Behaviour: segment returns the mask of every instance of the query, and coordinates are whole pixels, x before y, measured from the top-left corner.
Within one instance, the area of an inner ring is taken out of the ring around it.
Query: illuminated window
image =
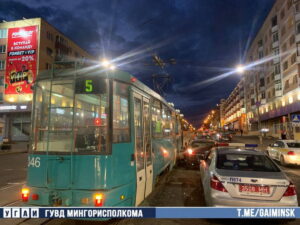
[[[6,45],[0,45],[0,53],[5,53],[6,51]]]
[[[0,29],[0,39],[3,38],[7,38],[7,29]]]
[[[152,129],[153,137],[156,138],[162,137],[162,118],[161,114],[162,108],[161,110],[161,105],[160,101],[156,100],[154,100],[152,106]]]
[[[0,70],[4,70],[5,68],[5,60],[0,60]]]
[[[114,143],[125,142],[129,142],[130,140],[130,135],[129,116],[129,104],[128,97],[129,99],[128,86],[126,84],[114,81],[113,88],[113,141]]]

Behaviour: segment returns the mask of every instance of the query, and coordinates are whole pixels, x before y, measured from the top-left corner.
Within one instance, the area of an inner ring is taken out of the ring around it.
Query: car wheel
[[[283,156],[281,154],[280,159],[280,163],[282,166],[286,166],[287,165],[285,161]]]

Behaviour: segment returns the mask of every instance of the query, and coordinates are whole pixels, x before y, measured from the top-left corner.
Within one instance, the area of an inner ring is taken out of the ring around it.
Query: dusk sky
[[[0,19],[9,21],[27,18],[42,17],[90,53],[100,58],[104,56],[113,59],[122,55],[127,57],[120,64],[120,70],[128,71],[152,88],[152,74],[167,73],[171,75],[172,81],[165,89],[165,98],[170,102],[174,102],[176,107],[180,109],[188,120],[198,127],[201,121],[208,111],[215,107],[221,98],[226,98],[241,78],[235,74],[216,82],[202,82],[208,79],[219,75],[233,68],[238,64],[243,62],[246,50],[273,4],[275,0],[137,0],[53,0],[49,1],[39,0],[21,0],[17,1],[5,0],[0,0]],[[160,68],[151,65],[153,54],[157,54],[164,60],[174,58],[178,64],[167,66],[162,72]]]

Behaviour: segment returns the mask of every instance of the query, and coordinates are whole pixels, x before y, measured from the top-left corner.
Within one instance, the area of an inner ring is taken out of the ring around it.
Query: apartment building
[[[246,71],[242,79],[244,92],[244,108],[235,103],[234,101],[238,87],[236,87],[227,100],[228,108],[225,120],[229,123],[238,117],[237,111],[236,107],[245,112],[245,123],[247,131],[255,133],[262,128],[269,128],[269,134],[279,138],[282,132],[286,132],[289,138],[300,138],[300,122],[298,122],[298,114],[300,120],[300,91],[299,87],[300,69],[300,0],[277,0],[274,4],[272,8],[249,48],[247,52],[247,59],[246,64],[254,65],[250,69]]]
[[[244,90],[244,80],[242,79],[237,85],[226,100],[224,102],[223,100],[224,110],[224,127],[225,125],[228,129],[235,130],[245,130],[246,128],[246,116],[245,111]]]
[[[85,60],[94,58],[70,39],[54,27],[44,20],[40,18],[34,18],[32,19],[25,19],[11,22],[3,21],[0,24],[0,138],[7,139],[12,142],[27,142],[29,138],[31,118],[32,86],[36,77],[44,70],[52,69],[52,64],[56,61]]]

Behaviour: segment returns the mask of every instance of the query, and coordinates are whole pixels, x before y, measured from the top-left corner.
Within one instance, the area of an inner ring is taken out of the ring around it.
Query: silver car
[[[225,207],[223,206],[238,207],[254,207],[264,206],[269,207],[292,206],[298,206],[296,190],[295,186],[280,168],[263,152],[249,149],[241,149],[229,147],[223,147],[212,150],[209,155],[201,160],[200,166],[201,180],[203,186],[205,201],[208,206]]]

